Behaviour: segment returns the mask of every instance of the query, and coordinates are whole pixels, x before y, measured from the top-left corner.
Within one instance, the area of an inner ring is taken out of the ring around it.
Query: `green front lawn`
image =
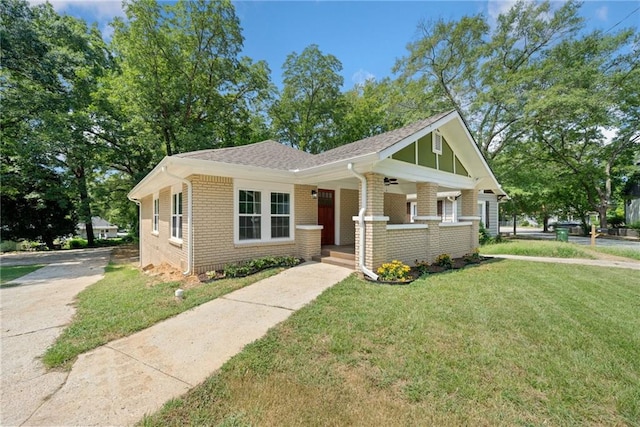
[[[129,265],[120,265],[110,264],[106,269],[104,278],[78,294],[76,305],[77,311],[71,323],[44,355],[43,362],[49,368],[64,366],[68,369],[78,355],[118,338],[126,336],[201,304],[275,274],[283,269],[271,269],[242,279],[226,279],[198,285],[185,289],[183,301],[177,300],[174,296],[174,291],[183,285],[179,282],[155,283],[138,269]]]
[[[37,270],[43,267],[43,265],[24,265],[20,266],[0,266],[0,285],[5,285],[5,283],[23,276],[27,274]]]
[[[602,253],[621,257],[628,258],[635,260],[640,260],[640,245],[639,243],[637,249],[632,248],[620,247],[611,247],[597,246],[589,249]]]
[[[552,241],[528,240],[507,240],[502,243],[485,245],[480,248],[481,254],[488,255],[504,254],[511,255],[532,256],[562,258],[576,258],[593,259],[594,257],[585,251],[581,246],[572,243]]]
[[[386,286],[367,283],[352,276],[321,295],[315,302],[297,312],[223,366],[222,370],[181,398],[168,402],[161,411],[141,421],[145,425],[556,425],[637,425],[640,418],[640,281],[629,279],[635,273],[628,270],[504,260],[422,279],[407,286]]]

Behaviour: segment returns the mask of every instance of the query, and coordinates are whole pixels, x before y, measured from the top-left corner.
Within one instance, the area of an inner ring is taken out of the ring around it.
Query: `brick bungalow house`
[[[501,197],[505,195],[459,115],[452,111],[315,155],[309,154],[273,141],[266,141],[245,146],[189,152],[166,157],[129,192],[129,198],[140,205],[140,265],[168,263],[184,270],[185,275],[222,268],[226,264],[264,256],[292,255],[310,260],[321,255],[323,246],[350,247],[354,256],[350,266],[374,278],[374,270],[383,263],[396,258],[412,266],[416,260],[432,261],[442,252],[457,257],[473,251],[478,246],[479,212],[479,196]],[[438,194],[454,194],[457,207],[456,217],[443,220]],[[415,204],[414,215],[410,215],[411,203]]]

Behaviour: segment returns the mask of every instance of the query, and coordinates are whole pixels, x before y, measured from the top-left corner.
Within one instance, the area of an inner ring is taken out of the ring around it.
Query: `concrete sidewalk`
[[[26,253],[0,257],[3,266],[10,265],[49,264],[40,269],[7,283],[8,286],[0,288],[0,321],[1,327],[0,364],[0,425],[5,426],[21,425],[45,402],[48,397],[62,386],[67,376],[65,372],[47,370],[39,359],[71,320],[75,312],[73,302],[78,293],[102,278],[111,253],[111,248],[100,248],[54,253]]]
[[[145,414],[155,412],[168,400],[179,396],[203,381],[246,345],[261,337],[271,328],[314,299],[325,290],[350,275],[353,271],[345,268],[319,263],[305,263],[183,313],[126,338],[120,339],[82,355],[77,360],[63,385],[26,421],[24,425],[130,425],[140,420]]]
[[[488,256],[498,258],[529,261],[538,262],[569,264],[586,265],[591,266],[606,267],[623,268],[636,270],[640,270],[640,262],[636,261],[598,260],[574,258],[565,258],[543,257],[512,255],[492,254]]]

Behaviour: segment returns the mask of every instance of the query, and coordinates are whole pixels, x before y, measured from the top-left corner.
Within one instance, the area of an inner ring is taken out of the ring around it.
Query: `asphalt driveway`
[[[51,345],[74,314],[72,303],[78,293],[103,277],[104,269],[109,260],[111,248],[99,248],[54,252],[42,252],[2,255],[0,261],[3,266],[17,265],[46,264],[43,268],[10,282],[13,286],[0,288],[1,361],[0,382],[0,426],[22,425],[57,390],[65,383],[68,373],[53,371],[48,373],[38,358]]]

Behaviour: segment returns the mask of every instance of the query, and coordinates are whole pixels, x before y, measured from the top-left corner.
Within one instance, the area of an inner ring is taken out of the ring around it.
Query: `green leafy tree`
[[[330,54],[323,54],[317,45],[310,45],[299,54],[295,53],[289,54],[283,66],[284,86],[279,98],[274,103],[269,112],[272,122],[273,131],[280,141],[301,150],[316,153],[332,148],[340,143],[339,128],[345,109],[345,103],[340,91],[344,81],[339,73],[342,69],[342,65],[336,57]]]
[[[562,169],[565,185],[580,193],[584,201],[573,203],[584,219],[589,211],[598,211],[601,228],[607,226],[607,211],[611,206],[614,182],[619,181],[618,176],[632,163],[634,154],[640,150],[640,132],[629,128],[630,123],[638,124],[637,118],[625,113],[620,101],[628,98],[625,91],[637,92],[637,85],[634,90],[629,83],[640,84],[638,77],[639,60],[635,57],[620,53],[633,41],[634,31],[622,31],[616,34],[591,33],[579,39],[564,41],[550,51],[538,75],[539,81],[528,100],[525,113],[530,124],[529,137],[542,146],[540,160],[553,163]],[[613,138],[607,138],[604,131],[608,129],[615,131]]]
[[[492,160],[509,144],[518,142],[523,133],[523,108],[527,99],[527,92],[538,64],[544,57],[545,51],[563,38],[576,33],[580,27],[581,20],[578,15],[579,3],[571,1],[565,3],[556,10],[552,10],[550,2],[529,2],[519,1],[506,14],[500,15],[493,31],[484,16],[463,17],[458,21],[439,21],[423,23],[418,27],[422,37],[408,45],[409,55],[398,62],[395,69],[400,72],[402,78],[415,81],[422,92],[442,107],[453,108],[458,112],[472,132],[481,151],[488,160]]]
[[[404,80],[415,84],[419,91],[456,109],[471,130],[480,149],[496,172],[518,196],[522,208],[536,215],[544,205],[544,215],[573,213],[584,219],[588,211],[598,211],[603,227],[606,223],[606,211],[611,206],[612,188],[638,148],[638,38],[634,31],[583,34],[583,21],[578,15],[580,3],[570,1],[556,7],[550,2],[524,2],[520,1],[498,19],[493,29],[483,16],[466,17],[452,22],[441,21],[420,25],[421,37],[409,46],[409,55],[397,63],[396,69]],[[513,164],[523,162],[523,166],[538,172],[540,179],[528,174],[513,175]],[[607,139],[605,131],[617,133],[612,140]],[[518,157],[518,153],[531,153],[530,158]]]
[[[93,107],[93,95],[98,85],[99,78],[110,65],[110,57],[97,27],[88,28],[84,21],[68,16],[59,16],[50,4],[39,5],[32,8],[24,1],[8,0],[3,2],[2,40],[3,50],[3,80],[6,84],[3,94],[3,101],[8,113],[2,120],[3,146],[10,155],[5,159],[24,171],[29,164],[39,164],[42,170],[53,171],[54,175],[65,174],[64,182],[75,192],[79,219],[86,223],[89,243],[93,244],[93,231],[91,225],[91,196],[87,189],[88,183],[100,160],[102,146],[90,135],[96,124],[95,117],[101,113]]]
[[[64,176],[38,164],[15,163],[12,159],[3,156],[1,174],[3,189],[0,199],[1,206],[0,213],[2,240],[42,240],[50,250],[54,248],[54,240],[58,237],[73,234],[77,225],[73,201],[66,185]]]
[[[257,107],[270,94],[269,69],[264,62],[253,63],[248,57],[239,58],[243,41],[239,21],[230,1],[181,0],[175,3],[159,3],[154,0],[136,0],[125,3],[127,20],[115,19],[113,43],[120,70],[111,77],[112,101],[118,105],[121,116],[128,118],[132,135],[127,142],[132,151],[142,151],[145,158],[151,153],[172,154],[199,149],[224,147],[249,143],[262,136]],[[151,165],[160,159],[153,157]]]

